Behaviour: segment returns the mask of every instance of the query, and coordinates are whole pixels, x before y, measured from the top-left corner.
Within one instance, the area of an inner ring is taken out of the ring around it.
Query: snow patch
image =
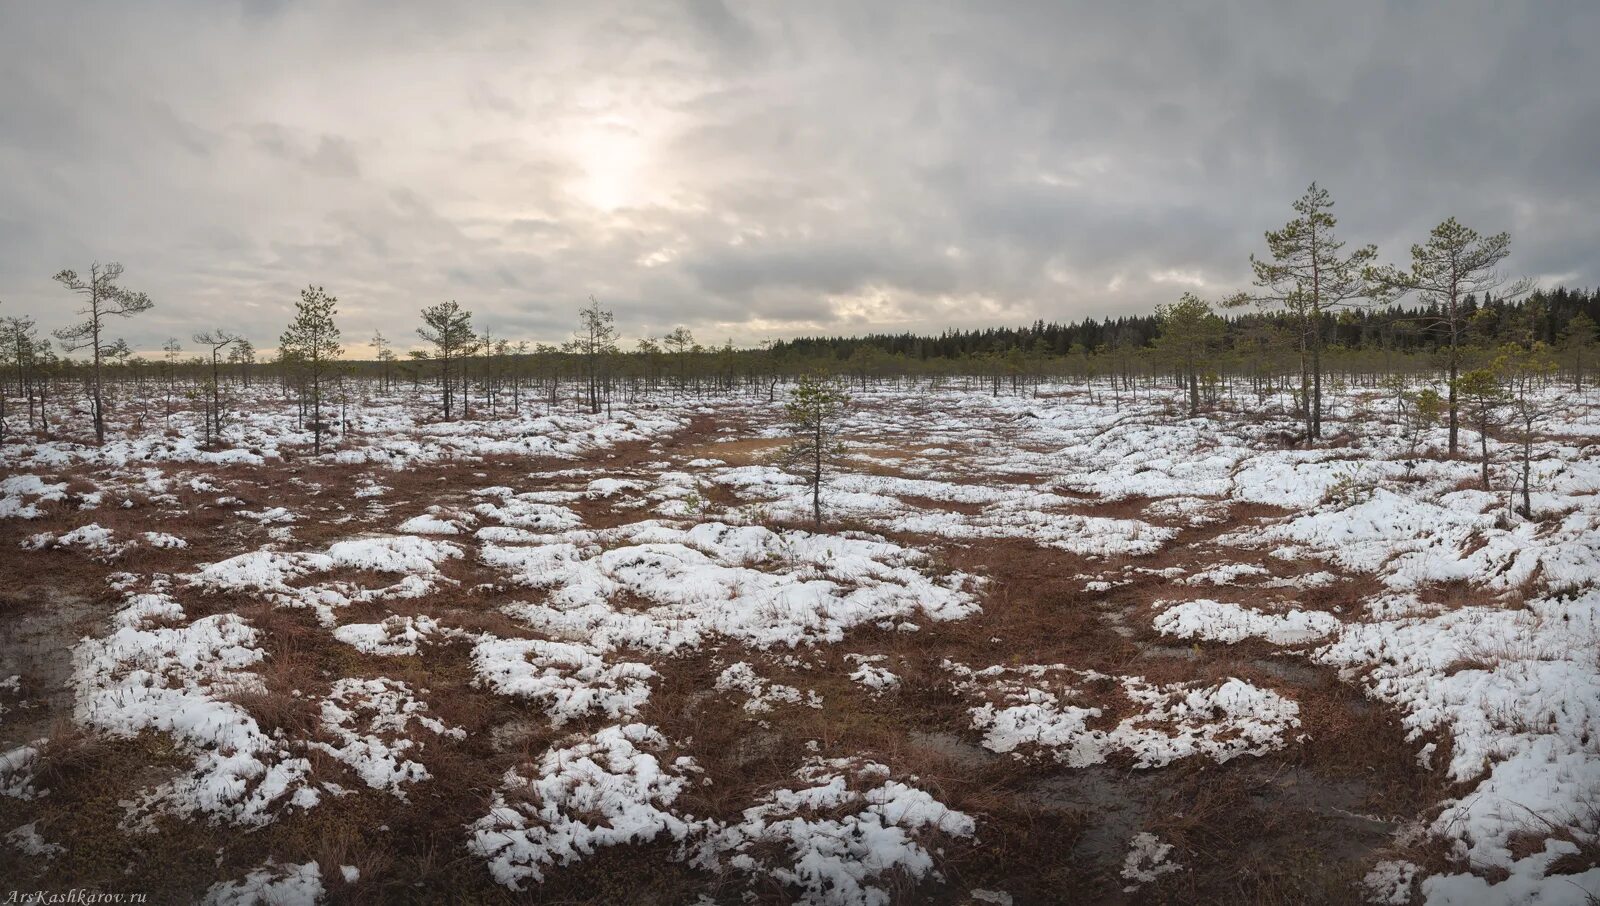
[[[572,864],[602,847],[651,841],[661,837],[682,841],[702,824],[668,811],[699,770],[686,755],[667,761],[668,741],[652,726],[635,723],[608,727],[566,746],[547,751],[536,764],[508,770],[494,795],[490,812],[469,826],[468,850],[489,861],[489,870],[497,882],[520,891],[528,880],[540,882],[549,866]]]
[[[321,901],[325,893],[321,877],[320,866],[314,861],[298,864],[285,864],[270,860],[267,864],[248,873],[244,879],[238,881],[220,882],[209,888],[201,902],[205,906],[310,906]]]
[[[410,736],[412,725],[444,738],[460,740],[466,737],[465,730],[447,726],[438,720],[427,716],[428,704],[416,698],[407,683],[385,678],[370,679],[344,678],[335,682],[327,699],[321,704],[321,726],[324,733],[336,739],[338,743],[311,742],[310,747],[323,751],[352,768],[368,786],[405,798],[402,786],[431,777],[425,766],[407,757],[425,748],[421,741]]]
[[[976,831],[973,818],[944,805],[925,791],[893,779],[887,766],[863,759],[812,759],[795,772],[796,787],[771,790],[743,812],[742,819],[710,834],[699,846],[693,863],[705,869],[727,868],[747,878],[755,886],[777,882],[798,892],[796,902],[818,906],[887,906],[904,883],[939,877],[935,863],[940,838],[971,838]]]
[[[472,657],[476,684],[505,695],[534,699],[544,708],[554,727],[596,713],[615,719],[635,716],[651,695],[649,681],[658,675],[648,664],[633,662],[606,663],[600,656],[580,645],[541,640],[507,639],[485,636],[474,647]]]
[[[1279,614],[1266,613],[1237,604],[1204,599],[1178,603],[1156,602],[1155,607],[1166,607],[1154,617],[1153,626],[1161,633],[1178,637],[1233,643],[1249,638],[1261,638],[1274,644],[1287,645],[1319,640],[1337,632],[1342,624],[1336,617],[1326,612],[1292,610]]]
[[[1039,752],[1073,768],[1101,764],[1114,754],[1126,754],[1137,768],[1160,767],[1186,757],[1203,757],[1221,763],[1241,755],[1260,755],[1286,746],[1286,735],[1300,725],[1298,704],[1282,696],[1235,678],[1210,687],[1194,683],[1152,684],[1139,677],[1116,677],[1054,665],[997,666],[978,671],[947,661],[944,666],[956,676],[956,689],[987,701],[969,710],[974,728],[984,733],[982,745],[997,753]],[[1105,711],[1090,703],[1117,686],[1139,711],[1108,728],[1096,727]],[[1096,692],[1087,688],[1091,682],[1103,687]]]
[[[765,528],[708,522],[684,530],[662,522],[648,521],[600,532],[577,532],[551,538],[548,543],[524,548],[485,544],[482,560],[507,572],[519,584],[548,591],[544,602],[515,605],[506,610],[536,629],[604,649],[626,646],[666,653],[697,647],[716,635],[764,648],[838,642],[850,628],[919,616],[937,621],[959,619],[977,613],[977,604],[967,588],[972,578],[961,574],[932,579],[915,568],[926,561],[922,554],[882,540],[795,532],[777,533]],[[620,606],[629,597],[639,604]]]
[[[1130,844],[1130,850],[1124,860],[1121,872],[1121,877],[1134,883],[1124,887],[1124,892],[1133,892],[1143,884],[1155,881],[1161,876],[1180,870],[1181,866],[1169,859],[1174,848],[1172,844],[1161,841],[1159,837],[1149,832],[1142,832],[1135,835]]]

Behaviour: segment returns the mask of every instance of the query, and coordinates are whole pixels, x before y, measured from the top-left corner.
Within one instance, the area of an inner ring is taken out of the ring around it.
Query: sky
[[[1144,313],[1189,291],[1216,297],[1249,286],[1248,259],[1312,180],[1332,191],[1341,237],[1401,264],[1431,226],[1451,215],[1482,232],[1512,232],[1511,273],[1571,286],[1600,286],[1600,7],[1592,2],[1105,3],[655,0],[636,3],[153,0],[118,2],[0,0],[0,316],[30,315],[46,330],[71,322],[78,301],[50,278],[59,270],[118,260],[127,287],[149,293],[155,308],[113,329],[143,351],[220,326],[272,348],[308,283],[338,296],[342,332],[355,353],[379,329],[402,349],[417,344],[418,309],[454,298],[496,336],[556,342],[571,336],[578,309],[594,295],[629,341],[687,325],[702,342],[1000,325]]]

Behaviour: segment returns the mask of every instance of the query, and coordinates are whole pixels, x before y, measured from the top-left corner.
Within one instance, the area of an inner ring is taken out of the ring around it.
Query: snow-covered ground
[[[1319,783],[1357,791],[1383,839],[1337,856],[1358,897],[1392,903],[1583,903],[1600,888],[1600,408],[1554,388],[1561,409],[1534,448],[1531,520],[1510,510],[1511,447],[1493,439],[1495,491],[1480,490],[1475,459],[1443,457],[1443,429],[1409,437],[1378,393],[1337,394],[1323,444],[1284,447],[1296,426],[1273,399],[1186,420],[1163,397],[1057,387],[1029,396],[882,386],[860,393],[843,429],[847,452],[822,492],[826,523],[811,526],[809,489],[777,465],[783,426],[763,398],[653,398],[597,416],[540,413],[439,422],[406,393],[358,404],[317,462],[290,406],[266,397],[238,412],[219,447],[203,450],[190,431],[124,428],[103,448],[55,439],[0,447],[0,517],[9,592],[0,674],[0,867],[39,886],[106,883],[109,851],[123,882],[162,875],[151,841],[216,840],[205,865],[167,872],[163,889],[218,902],[311,902],[365,885],[475,883],[536,898],[632,846],[692,902],[1050,902],[1063,897],[1217,896],[1240,852],[1147,805],[1058,807],[1037,783],[1080,784],[1112,765],[1131,804],[1148,776],[1243,778],[1252,766],[1315,766]],[[1114,855],[1027,837],[1021,815],[1116,827]],[[1372,707],[1403,755],[1332,735]],[[1428,795],[1395,813],[1373,778],[1402,777]],[[415,846],[420,826],[440,867],[372,854]],[[1037,862],[1029,845],[1067,861],[1074,888]],[[1268,851],[1297,844],[1291,821],[1264,834]],[[335,827],[346,844],[306,848]],[[1012,856],[981,855],[997,839]]]

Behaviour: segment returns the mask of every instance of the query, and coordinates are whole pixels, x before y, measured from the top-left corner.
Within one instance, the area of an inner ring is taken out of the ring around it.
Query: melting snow
[[[1338,631],[1341,624],[1337,617],[1325,612],[1290,610],[1281,614],[1267,613],[1232,603],[1202,599],[1167,605],[1154,618],[1154,627],[1164,634],[1187,638],[1233,643],[1249,638],[1261,638],[1273,643],[1285,645],[1320,640]],[[1164,602],[1157,602],[1156,607],[1161,608]]]
[[[667,653],[702,644],[708,636],[718,635],[763,648],[839,641],[846,630],[864,624],[919,616],[934,620],[960,619],[978,612],[965,575],[930,578],[914,567],[925,561],[923,554],[884,541],[704,523],[685,530],[651,520],[611,530],[553,535],[544,544],[527,547],[484,545],[483,560],[508,572],[520,585],[547,590],[546,602],[517,605],[508,611],[536,629],[607,649],[627,646]],[[621,600],[636,597],[644,606],[621,606]]]
[[[744,812],[741,820],[714,831],[697,848],[694,863],[704,868],[728,867],[760,886],[770,878],[799,892],[798,902],[818,906],[886,906],[903,881],[939,877],[935,865],[939,839],[974,837],[976,826],[973,817],[947,807],[925,791],[893,779],[886,765],[861,759],[812,759],[795,772],[796,787],[771,790]]]
[[[502,694],[532,699],[542,705],[555,727],[595,712],[616,720],[634,716],[650,697],[649,681],[658,674],[647,663],[625,662],[608,663],[584,646],[542,640],[504,639],[486,635],[473,649],[472,660],[478,683]]]
[[[1142,832],[1135,835],[1130,844],[1130,850],[1125,858],[1121,872],[1123,879],[1135,882],[1124,888],[1127,893],[1137,890],[1140,885],[1157,880],[1160,876],[1180,870],[1181,866],[1170,860],[1174,845],[1161,841],[1156,835],[1146,832]]]
[[[697,769],[688,756],[667,760],[668,741],[651,726],[638,723],[609,727],[566,746],[547,751],[536,764],[506,772],[489,813],[470,826],[469,851],[488,859],[490,872],[499,883],[520,890],[528,880],[542,881],[546,868],[570,864],[603,847],[650,841],[660,837],[682,841],[699,826],[692,818],[680,817],[668,810],[686,788]]]
[[[291,757],[281,743],[265,735],[250,714],[225,698],[231,693],[259,691],[260,679],[246,669],[262,661],[255,630],[233,613],[209,616],[180,627],[141,628],[127,620],[107,637],[83,640],[73,652],[76,720],[113,735],[132,736],[148,729],[169,733],[195,757],[193,771],[149,793],[135,810],[164,806],[182,816],[197,812],[242,824],[257,825],[270,821],[270,810],[284,803],[304,808],[316,804],[317,794],[303,784],[311,766],[304,758]],[[148,597],[136,597],[130,604],[142,618],[150,613]],[[169,607],[161,609],[164,616],[175,616]]]
[[[1245,754],[1258,755],[1284,747],[1286,734],[1300,726],[1298,704],[1282,696],[1234,678],[1214,686],[1186,683],[1156,685],[1137,677],[1113,678],[1060,665],[997,666],[977,671],[946,661],[959,690],[990,701],[970,709],[973,727],[983,732],[983,746],[1000,754],[1035,748],[1064,764],[1078,768],[1102,763],[1115,754],[1126,754],[1137,768],[1160,767],[1185,757],[1204,757],[1220,763]],[[1087,684],[1097,682],[1119,688],[1140,711],[1108,728],[1091,726],[1105,714],[1100,706],[1086,704],[1104,695],[1088,691]]]
[[[430,774],[422,764],[407,757],[424,749],[424,743],[410,736],[412,726],[446,738],[460,740],[465,738],[465,730],[447,726],[438,720],[427,716],[427,704],[416,698],[408,685],[397,680],[344,678],[337,681],[321,707],[322,732],[338,740],[335,744],[314,741],[310,746],[326,752],[353,769],[368,786],[405,798],[401,786],[430,778]]]
[[[745,712],[754,715],[771,712],[777,704],[805,705],[817,709],[823,708],[823,699],[814,691],[801,692],[798,688],[771,682],[756,674],[750,664],[740,661],[723,670],[716,680],[715,687],[718,691],[741,691],[746,697],[742,707]]]
[[[321,901],[324,895],[320,866],[315,861],[298,864],[281,864],[270,860],[266,865],[250,872],[242,880],[217,883],[207,891],[202,901],[203,906],[310,906]]]

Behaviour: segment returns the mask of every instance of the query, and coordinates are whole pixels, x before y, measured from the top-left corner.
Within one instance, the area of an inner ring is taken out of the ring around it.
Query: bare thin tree
[[[375,331],[370,343],[375,350],[375,356],[381,367],[381,387],[384,393],[388,393],[390,388],[390,377],[393,364],[396,360],[396,356],[392,348],[392,344],[380,331]]]
[[[589,305],[581,310],[579,328],[575,333],[574,338],[566,344],[566,350],[580,357],[586,375],[588,403],[591,414],[597,414],[601,411],[600,390],[604,377],[603,370],[607,359],[619,351],[616,343],[618,336],[612,312],[601,308],[597,300],[591,295]]]
[[[241,337],[222,328],[211,331],[198,333],[193,336],[193,341],[204,347],[208,347],[211,367],[211,377],[207,387],[207,406],[205,414],[205,433],[208,444],[221,436],[221,380],[220,369],[223,350],[239,342]]]

